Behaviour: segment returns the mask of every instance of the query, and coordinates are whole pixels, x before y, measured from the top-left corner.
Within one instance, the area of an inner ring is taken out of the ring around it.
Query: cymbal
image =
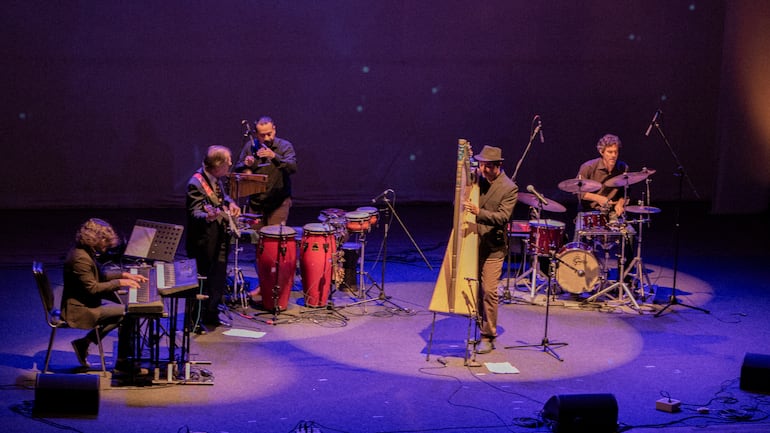
[[[540,203],[534,194],[524,192],[518,193],[518,200],[523,203],[536,208],[540,208]],[[542,210],[554,212],[566,212],[566,207],[550,199],[546,198],[547,205],[542,206]]]
[[[659,213],[662,211],[659,208],[650,206],[626,206],[624,210],[631,213],[642,214],[650,214]]]
[[[601,183],[593,180],[587,179],[579,179],[568,179],[563,181],[558,184],[558,188],[563,191],[572,193],[583,192],[593,192],[598,191],[601,187]]]
[[[653,169],[643,168],[643,170],[636,172],[627,172],[612,178],[604,182],[604,185],[608,187],[622,187],[634,184],[646,179],[657,171]]]

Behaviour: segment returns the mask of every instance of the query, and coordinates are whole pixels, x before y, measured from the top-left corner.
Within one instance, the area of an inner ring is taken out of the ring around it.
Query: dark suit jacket
[[[186,203],[187,215],[186,250],[188,258],[206,258],[209,263],[214,260],[220,250],[222,243],[230,240],[226,235],[225,224],[220,221],[206,221],[207,213],[205,209],[205,205],[211,205],[216,207],[220,205],[226,206],[232,201],[224,194],[222,202],[217,202],[208,195],[203,185],[194,174],[187,183]],[[203,264],[199,263],[198,272],[207,276],[208,269],[199,267]],[[204,182],[208,181],[202,168],[195,173],[203,174]],[[214,185],[206,184],[209,188],[213,189]]]
[[[63,270],[64,286],[61,307],[63,317],[72,327],[86,329],[94,327],[98,318],[98,314],[95,310],[105,300],[117,303],[121,302],[115,291],[120,288],[118,279],[122,276],[122,270],[107,271],[103,272],[98,266],[90,249],[82,246],[77,246],[68,253]]]
[[[507,225],[512,215],[518,196],[518,187],[502,170],[500,175],[491,183],[481,176],[479,183],[480,192],[479,201],[480,211],[476,218],[480,243],[480,257],[505,257],[507,245]]]

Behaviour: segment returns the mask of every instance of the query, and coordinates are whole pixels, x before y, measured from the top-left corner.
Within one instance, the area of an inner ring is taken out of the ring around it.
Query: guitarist
[[[478,308],[482,320],[480,332],[482,338],[476,348],[476,353],[482,354],[491,352],[495,348],[494,341],[497,336],[497,320],[499,299],[498,286],[504,259],[508,251],[507,240],[507,226],[518,198],[518,187],[505,173],[502,166],[501,148],[485,145],[480,154],[474,158],[479,164],[479,199],[478,206],[469,200],[464,203],[464,209],[476,216],[479,239],[479,250],[478,257],[480,278]]]
[[[218,145],[209,146],[201,167],[191,177],[187,185],[186,201],[187,219],[186,248],[188,257],[195,259],[198,271],[201,276],[206,277],[203,281],[203,294],[208,296],[200,304],[196,303],[191,319],[196,323],[195,332],[201,334],[220,326],[231,326],[219,317],[219,309],[226,287],[227,269],[230,241],[230,236],[227,230],[230,221],[241,213],[238,205],[226,194],[221,181],[229,172],[232,162],[231,150],[226,147]]]

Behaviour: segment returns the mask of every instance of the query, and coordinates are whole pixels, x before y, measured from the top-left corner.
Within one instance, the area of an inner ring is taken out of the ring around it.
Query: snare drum
[[[379,212],[377,208],[373,207],[360,207],[355,210],[358,212],[364,212],[368,213],[370,217],[369,220],[370,226],[374,226],[376,223],[378,219]]]
[[[586,292],[591,292],[599,281],[600,271],[599,264],[588,245],[580,242],[572,242],[565,245],[563,249],[556,256],[559,261],[555,275],[556,280],[560,287],[566,291],[575,294],[580,294]]]
[[[297,231],[290,227],[279,225],[264,226],[259,230],[260,235],[256,251],[257,270],[264,309],[270,311],[287,310],[288,302],[295,275],[297,260],[296,250],[297,244],[295,238]]]
[[[345,213],[346,223],[347,230],[353,233],[364,233],[370,229],[370,221],[371,215],[367,212],[353,211],[354,212],[349,212]]]
[[[529,249],[529,254],[548,255],[550,251],[558,251],[563,244],[564,240],[565,223],[555,220],[547,219],[545,220],[533,220],[529,221],[530,236],[529,237]]]
[[[323,307],[327,304],[331,285],[333,261],[336,251],[336,242],[333,230],[328,224],[310,223],[303,226],[303,234],[300,246],[300,271],[306,307]]]
[[[583,212],[579,213],[578,217],[581,230],[587,231],[596,230],[608,230],[608,215],[599,211],[592,211],[590,212]]]

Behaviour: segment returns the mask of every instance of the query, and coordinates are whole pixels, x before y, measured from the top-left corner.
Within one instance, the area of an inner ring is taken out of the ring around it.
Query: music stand
[[[184,228],[183,226],[174,224],[155,222],[140,219],[136,221],[124,253],[125,256],[151,260],[156,260],[169,263],[173,262]]]

